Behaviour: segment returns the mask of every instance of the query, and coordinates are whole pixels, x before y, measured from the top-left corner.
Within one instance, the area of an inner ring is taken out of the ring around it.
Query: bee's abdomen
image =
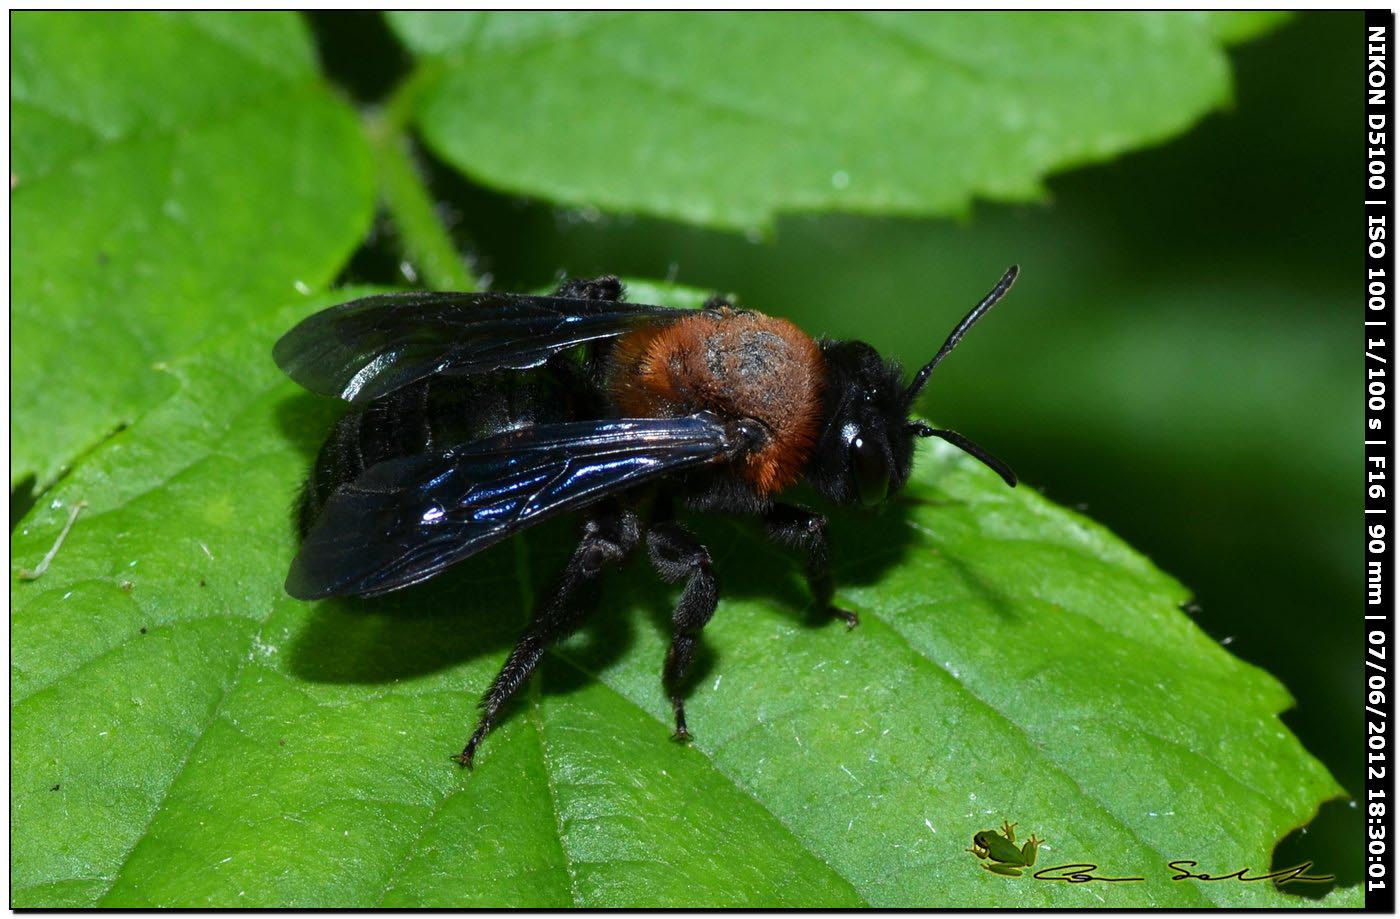
[[[643,329],[619,339],[611,357],[608,378],[609,393],[623,416],[655,417],[676,416],[707,410],[725,417],[756,419],[770,435],[768,443],[745,459],[743,474],[763,496],[772,494],[796,482],[818,436],[822,404],[823,360],[818,344],[790,322],[756,313],[725,309],[697,312],[664,327]]]
[[[381,461],[443,450],[515,427],[565,420],[574,402],[552,367],[536,371],[468,376],[438,375],[421,380],[341,417],[332,427],[313,464],[299,498],[296,517],[299,530],[304,536],[333,492],[340,486],[352,482],[369,467]]]

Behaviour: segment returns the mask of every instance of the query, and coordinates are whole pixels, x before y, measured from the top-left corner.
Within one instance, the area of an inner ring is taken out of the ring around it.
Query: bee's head
[[[936,355],[905,385],[899,364],[884,360],[872,346],[860,341],[822,341],[821,346],[826,366],[826,388],[824,396],[824,425],[806,470],[806,479],[820,492],[837,503],[860,503],[867,506],[876,506],[905,485],[911,469],[915,438],[937,436],[949,441],[992,468],[1012,487],[1017,480],[1010,468],[977,445],[953,431],[933,428],[908,416],[934,367],[950,353],[969,328],[1009,290],[1019,271],[1014,265],[981,302],[958,324]]]

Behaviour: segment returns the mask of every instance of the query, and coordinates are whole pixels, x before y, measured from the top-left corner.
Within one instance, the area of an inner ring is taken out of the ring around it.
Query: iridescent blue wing
[[[386,461],[370,467],[357,480],[334,491],[305,537],[285,583],[288,593],[303,600],[334,596],[374,596],[415,584],[535,523],[663,476],[735,457],[749,446],[752,435],[742,424],[726,424],[710,413],[677,418],[589,420],[525,427],[443,452]]]
[[[307,389],[362,405],[434,373],[476,374],[493,371],[527,369],[544,363],[551,355],[587,342],[619,336],[643,325],[676,319],[680,312],[669,308],[611,301],[494,293],[447,293],[421,292],[378,295],[359,299],[318,312],[288,331],[274,346],[274,360],[291,377]]]

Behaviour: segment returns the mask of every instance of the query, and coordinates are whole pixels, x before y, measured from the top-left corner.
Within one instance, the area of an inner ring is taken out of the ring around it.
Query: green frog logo
[[[1022,869],[1035,865],[1038,847],[1045,841],[1032,834],[1022,847],[1016,848],[1015,824],[1004,822],[1000,833],[991,830],[981,831],[974,834],[971,848],[967,850],[985,862],[982,867],[991,872],[1011,877],[1022,877]]]

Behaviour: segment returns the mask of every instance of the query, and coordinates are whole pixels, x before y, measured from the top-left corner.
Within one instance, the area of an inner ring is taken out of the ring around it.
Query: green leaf
[[[1225,20],[1177,13],[813,13],[521,14],[390,13],[391,26],[440,78],[421,98],[420,129],[431,149],[478,182],[577,206],[656,215],[724,228],[768,228],[777,212],[830,210],[909,215],[962,214],[974,197],[1016,202],[1043,197],[1042,177],[1055,170],[1097,161],[1174,136],[1230,98],[1229,68],[1221,43],[1261,31],[1270,23],[1258,17]]]
[[[32,476],[39,490],[51,483],[76,457],[174,391],[175,381],[159,366],[210,333],[240,327],[257,310],[330,281],[368,227],[373,200],[370,161],[351,109],[335,97],[318,74],[313,46],[299,17],[288,14],[88,14],[20,12],[13,17],[12,116],[13,343],[12,486]]]
[[[1269,906],[1301,902],[1262,884],[1170,882],[1166,861],[1186,857],[1217,873],[1268,866],[1271,845],[1341,790],[1277,720],[1291,699],[1269,675],[1230,656],[1178,611],[1188,592],[1095,524],[999,479],[947,446],[924,445],[906,498],[880,515],[839,514],[833,522],[840,601],[863,615],[858,630],[814,620],[795,562],[731,520],[699,521],[726,587],[689,705],[695,745],[674,745],[659,678],[674,590],[657,585],[641,560],[608,581],[598,621],[557,650],[467,774],[449,761],[472,724],[475,699],[500,664],[529,607],[569,549],[574,525],[556,520],[417,589],[374,602],[296,603],[280,590],[293,545],[287,508],[335,406],[285,382],[267,356],[275,335],[314,305],[301,302],[170,365],[174,395],[98,450],[22,521],[13,541],[14,564],[30,566],[47,550],[74,501],[89,503],[42,580],[12,583],[12,904],[18,906],[535,906],[800,905]],[[1045,839],[1038,866],[1087,861],[1142,883],[1073,885],[991,875],[965,850],[973,834],[1008,820]],[[695,296],[636,286],[634,297],[694,304]],[[1322,903],[1360,903],[1355,889]]]

